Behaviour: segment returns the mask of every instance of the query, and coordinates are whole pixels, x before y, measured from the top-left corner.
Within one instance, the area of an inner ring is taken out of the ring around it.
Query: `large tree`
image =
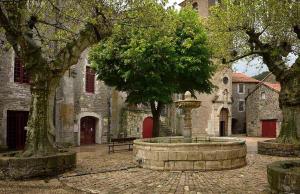
[[[149,5],[151,12],[133,13],[129,16],[137,21],[131,25],[121,24],[116,26],[113,31],[113,35],[92,49],[90,53],[90,59],[97,72],[99,79],[104,81],[107,85],[116,87],[116,89],[127,93],[127,102],[134,104],[142,103],[150,105],[153,117],[153,137],[159,136],[160,120],[161,111],[164,105],[172,102],[172,94],[177,93],[183,93],[188,90],[195,94],[196,91],[210,93],[213,87],[209,80],[213,74],[215,68],[210,60],[210,51],[208,47],[206,34],[202,24],[196,12],[190,9],[183,9],[178,12],[171,8],[165,9],[163,4],[160,4],[153,0],[153,4]]]
[[[15,54],[20,56],[25,61],[25,69],[30,77],[30,88],[32,96],[30,110],[26,143],[25,149],[22,156],[26,156],[47,155],[55,153],[57,150],[54,145],[54,128],[53,121],[54,95],[60,79],[64,74],[72,65],[76,64],[81,54],[85,49],[110,35],[113,24],[119,21],[126,21],[126,12],[131,1],[121,0],[87,0],[83,1],[75,0],[13,0],[11,1],[0,1],[0,32],[4,34],[7,42],[13,47]]]
[[[208,24],[210,31],[210,39],[214,47],[214,52],[217,58],[221,58],[226,63],[235,61],[244,58],[250,60],[259,58],[266,64],[271,72],[275,75],[277,80],[281,85],[281,90],[279,98],[279,102],[283,115],[283,120],[280,134],[276,141],[283,143],[299,143],[300,135],[300,59],[299,55],[300,47],[300,2],[297,0],[222,0],[220,4],[212,8]]]

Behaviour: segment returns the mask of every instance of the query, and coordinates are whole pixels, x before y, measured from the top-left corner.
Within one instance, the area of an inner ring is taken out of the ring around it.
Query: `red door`
[[[15,149],[19,150],[24,148],[26,139],[26,133],[25,126],[27,125],[28,117],[28,112],[26,111],[7,111],[7,145],[9,149]]]
[[[152,117],[148,117],[144,119],[143,124],[143,138],[151,138],[152,136],[153,123],[153,119]]]
[[[263,120],[262,123],[262,137],[276,138],[276,126],[277,120]]]
[[[96,123],[95,118],[91,117],[84,117],[81,119],[80,134],[80,144],[82,145],[86,145],[95,144],[95,129]]]

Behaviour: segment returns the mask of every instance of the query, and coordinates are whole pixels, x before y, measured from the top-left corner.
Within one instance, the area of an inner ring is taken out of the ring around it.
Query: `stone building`
[[[206,134],[213,136],[231,136],[231,128],[232,114],[231,110],[232,102],[231,98],[232,96],[232,70],[227,68],[220,68],[213,77],[211,81],[217,88],[210,94],[196,94],[197,99],[202,101],[202,106],[192,111],[192,135],[195,136],[199,135]],[[167,122],[172,130],[173,128],[173,133],[180,134],[183,127],[183,118],[182,111],[177,109],[174,104],[168,107],[167,116]],[[179,4],[183,7],[191,4],[193,8],[198,11],[200,17],[209,17],[209,8],[218,2],[214,0],[186,0]],[[175,95],[174,100],[182,98],[182,95]]]
[[[282,113],[279,106],[279,101],[280,83],[274,83],[262,82],[256,85],[254,90],[250,92],[246,98],[246,109],[247,135],[249,136],[270,137],[274,137],[278,136],[282,120]]]
[[[251,91],[253,91],[257,85],[260,81],[257,80],[246,75],[242,73],[233,73],[232,78],[232,96],[233,100],[232,107],[232,133],[235,134],[239,134],[246,133],[246,114],[245,99]]]
[[[106,86],[103,82],[96,80],[95,74],[87,62],[87,50],[82,54],[77,64],[73,66],[66,72],[61,81],[56,93],[54,110],[55,114],[54,118],[54,122],[56,130],[56,142],[61,144],[78,145],[100,143],[106,142],[109,129],[110,117],[112,113],[117,115],[119,103],[121,97],[117,94],[116,98],[111,98],[111,94],[115,92],[110,88]],[[24,66],[21,59],[16,58],[12,49],[8,51],[2,50],[0,58],[0,142],[0,146],[15,149],[21,149],[24,145],[26,133],[24,129],[27,123],[29,109],[31,96],[30,91],[29,79],[24,70]],[[121,119],[116,116],[115,120]]]
[[[192,135],[197,136],[205,134],[212,136],[231,136],[232,104],[232,70],[227,68],[218,70],[212,79],[212,83],[218,87],[210,94],[195,94],[198,100],[202,101],[201,105],[199,108],[192,110]],[[177,134],[181,134],[181,130],[183,129],[183,116],[182,111],[177,109],[173,103],[168,109],[167,118],[167,122],[174,131],[173,133]],[[182,99],[182,95],[175,95],[174,100]]]

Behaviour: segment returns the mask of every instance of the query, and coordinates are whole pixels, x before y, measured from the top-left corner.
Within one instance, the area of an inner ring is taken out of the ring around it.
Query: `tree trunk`
[[[284,81],[281,81],[281,90],[279,100],[280,107],[282,111],[283,117],[283,121],[281,127],[280,133],[277,139],[278,142],[283,143],[287,143],[296,144],[300,143],[300,89],[298,83],[300,84],[299,79],[299,75],[296,74],[288,76]]]
[[[54,145],[55,139],[55,133],[53,121],[53,116],[54,100],[55,92],[59,82],[59,77],[49,79],[45,80],[44,75],[36,75],[34,83],[31,83],[31,94],[32,94],[29,118],[27,125],[27,133],[25,149],[22,155],[23,157],[38,156],[42,156],[54,154],[57,150]]]
[[[155,137],[159,137],[160,127],[160,118],[162,107],[162,103],[160,102],[157,103],[157,106],[155,106],[155,102],[153,101],[154,102],[150,102],[152,115],[153,119],[153,125],[152,136]]]

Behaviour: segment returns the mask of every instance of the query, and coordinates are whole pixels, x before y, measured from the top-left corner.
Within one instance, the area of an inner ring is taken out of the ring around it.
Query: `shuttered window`
[[[14,82],[23,83],[29,83],[29,77],[25,70],[25,64],[23,60],[19,57],[15,57],[14,66]]]
[[[92,68],[87,66],[86,69],[86,82],[85,84],[86,88],[86,92],[89,93],[94,93],[95,89],[95,72]]]

